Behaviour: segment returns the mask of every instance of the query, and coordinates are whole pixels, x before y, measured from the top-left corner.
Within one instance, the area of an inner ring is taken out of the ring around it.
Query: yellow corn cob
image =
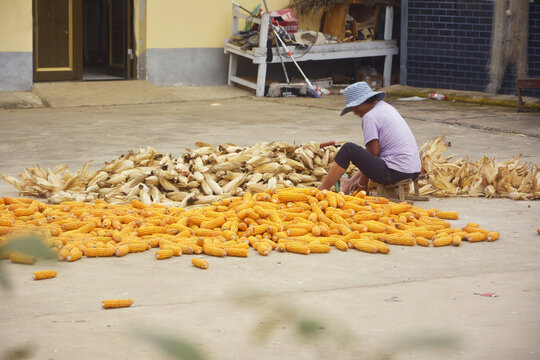
[[[165,233],[166,229],[165,227],[159,226],[144,226],[146,227],[141,227],[137,228],[137,234],[140,236],[156,234],[161,234]]]
[[[162,249],[164,250],[160,250],[156,251],[155,256],[156,259],[161,260],[169,258],[173,256],[173,251],[168,249]]]
[[[115,251],[115,256],[120,257],[124,256],[129,253],[130,253],[130,246],[127,244],[119,246],[118,246]]]
[[[333,208],[337,208],[337,200],[334,192],[330,191],[329,190],[326,194],[326,199],[328,202],[329,206]]]
[[[86,223],[75,230],[78,233],[88,233],[93,230],[96,226],[97,225],[93,222],[88,222]]]
[[[286,250],[286,242],[279,242],[276,247],[276,250],[279,252],[285,252]]]
[[[340,250],[345,251],[347,251],[349,248],[348,243],[342,240],[337,240],[334,245]]]
[[[107,257],[114,256],[115,252],[115,248],[88,248],[85,252],[85,256],[88,257]]]
[[[272,246],[269,244],[264,242],[260,242],[256,244],[255,248],[258,252],[260,254],[264,256],[265,256],[269,255],[272,251]]]
[[[143,242],[137,241],[139,242],[132,242],[128,244],[130,253],[142,252],[147,250],[147,244]]]
[[[183,254],[193,254],[194,252],[194,250],[193,245],[183,244],[178,244],[179,248],[180,247]]]
[[[335,228],[340,231],[338,232],[342,235],[347,235],[353,232],[350,227],[342,224],[337,224],[336,223]]]
[[[66,261],[67,259],[70,263],[71,262],[75,261],[81,258],[83,254],[81,250],[79,248],[75,247],[69,251],[69,253],[66,257]]]
[[[248,257],[248,255],[249,249],[240,247],[230,246],[225,249],[227,256],[240,257]]]
[[[426,224],[422,226],[424,227],[423,228],[427,230],[435,231],[440,230],[445,228],[447,227],[441,224]]]
[[[354,248],[355,248],[360,251],[371,253],[376,253],[379,251],[378,250],[377,246],[374,245],[367,241],[363,241],[361,240],[354,243]]]
[[[235,233],[229,230],[224,230],[223,232],[222,230],[221,236],[228,240],[236,240],[238,237],[239,236]]]
[[[193,258],[192,261],[193,266],[203,269],[207,269],[209,266],[209,262],[206,260],[199,258]]]
[[[370,220],[368,221],[364,221],[363,224],[364,225],[367,227],[369,232],[378,233],[384,233],[388,227],[388,226],[382,223]]]
[[[133,199],[131,202],[131,206],[132,206],[137,209],[141,209],[141,210],[149,207],[149,206],[142,202],[136,199]]]
[[[225,249],[219,247],[214,245],[206,245],[206,243],[203,247],[203,252],[207,255],[219,257],[223,257],[226,256],[226,252]]]
[[[390,252],[390,247],[386,244],[380,241],[372,239],[367,239],[366,242],[376,247],[378,253],[387,254]]]
[[[499,232],[491,232],[487,234],[486,240],[490,242],[493,241],[497,240],[500,236]]]
[[[467,226],[462,228],[462,231],[464,231],[468,233],[480,232],[486,234],[486,235],[490,232],[487,230],[483,229],[479,227],[469,227]]]
[[[11,218],[5,217],[0,217],[0,227],[13,227],[15,223],[15,220]]]
[[[52,270],[44,270],[40,271],[37,271],[33,273],[33,277],[35,280],[39,280],[53,278],[57,276],[57,272]]]
[[[452,237],[452,244],[455,246],[461,246],[462,236],[457,234],[453,234]]]
[[[66,248],[62,248],[57,254],[57,259],[60,261],[62,261],[66,259],[69,254],[69,252],[70,250]]]
[[[411,209],[412,205],[408,203],[400,203],[390,207],[390,213],[395,215],[398,214],[409,211]]]
[[[300,236],[308,234],[309,231],[307,229],[299,228],[290,228],[286,231],[289,237],[290,236],[292,237],[296,236]]]
[[[214,235],[214,231],[210,229],[196,228],[194,228],[193,231],[193,235],[200,236],[212,236]]]
[[[35,258],[32,256],[24,254],[14,252],[9,255],[9,259],[14,263],[26,264],[31,265],[35,263]]]
[[[181,247],[174,244],[167,244],[160,247],[161,250],[168,250],[172,251],[174,257],[175,256],[181,256],[182,254],[182,249]]]
[[[127,299],[114,299],[112,300],[103,300],[102,303],[103,308],[106,309],[120,308],[127,307],[131,306],[133,304],[133,300]]]
[[[312,227],[311,232],[314,236],[320,236],[321,234],[321,228],[317,225],[316,225]]]
[[[430,247],[431,243],[428,239],[425,238],[420,236],[416,236],[415,239],[416,244],[422,246],[426,247]]]
[[[452,244],[453,244],[453,236],[449,235],[448,236],[444,236],[433,240],[433,244],[435,247],[446,246]]]
[[[295,242],[291,241],[286,243],[286,248],[287,252],[289,252],[307,255],[311,252],[308,246],[304,244],[299,242]]]
[[[219,227],[224,224],[226,220],[225,217],[220,215],[221,216],[218,216],[209,220],[203,221],[200,225],[201,228],[208,229],[213,229]]]
[[[9,234],[12,230],[12,227],[6,226],[0,226],[0,236],[3,235]]]
[[[29,216],[35,213],[36,209],[28,207],[20,207],[22,208],[17,208],[13,213],[16,217]]]
[[[340,193],[335,193],[336,203],[337,201],[337,206],[340,208],[344,207],[346,202],[345,201],[343,195],[344,195],[343,192],[338,192]]]
[[[472,232],[474,233],[469,233],[466,237],[469,242],[478,242],[486,240],[487,236],[487,234],[482,232]]]
[[[193,248],[193,253],[196,254],[202,254],[203,250],[202,246],[200,246],[196,244],[191,244],[193,245],[189,245]]]
[[[428,230],[424,228],[420,227],[412,227],[408,229],[408,230],[412,232],[415,236],[419,236],[427,239],[431,239],[435,236],[436,232],[434,231]]]
[[[384,241],[389,244],[394,245],[400,245],[411,246],[415,245],[415,238],[408,234],[405,233],[401,234],[392,234],[385,236],[384,237]]]
[[[278,200],[282,203],[295,202],[306,202],[308,198],[309,197],[305,194],[294,191],[279,191],[277,195]]]
[[[309,250],[310,248],[310,253],[327,253],[331,251],[331,249],[329,245],[311,242],[311,243],[308,244]]]
[[[260,240],[260,242],[265,243],[270,245],[272,250],[276,249],[277,243],[269,239],[264,238]]]
[[[438,211],[436,215],[439,219],[456,220],[458,219],[459,215],[459,213],[455,211]]]

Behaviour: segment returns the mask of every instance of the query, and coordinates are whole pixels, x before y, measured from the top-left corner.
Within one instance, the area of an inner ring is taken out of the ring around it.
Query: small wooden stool
[[[411,200],[422,201],[428,201],[430,197],[424,196],[420,196],[419,192],[419,188],[418,181],[420,177],[417,177],[414,181],[410,179],[406,179],[392,184],[387,185],[377,184],[377,188],[376,191],[379,196],[386,197],[391,201],[398,202],[404,202],[406,201],[412,204],[414,202]],[[408,195],[408,192],[405,188],[412,183],[414,187],[414,195]]]

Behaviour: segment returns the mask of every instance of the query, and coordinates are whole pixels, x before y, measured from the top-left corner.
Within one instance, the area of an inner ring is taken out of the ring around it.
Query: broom
[[[287,54],[296,66],[302,75],[308,87],[307,94],[311,97],[319,98],[321,97],[317,92],[312,84],[302,70],[281,38],[277,32],[271,20],[270,21],[270,25],[275,37],[279,42],[286,52]],[[267,4],[265,0],[263,0],[265,7],[267,13],[269,13]]]

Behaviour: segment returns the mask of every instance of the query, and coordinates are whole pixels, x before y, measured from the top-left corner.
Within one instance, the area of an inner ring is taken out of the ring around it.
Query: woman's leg
[[[318,188],[320,190],[329,190],[343,175],[346,171],[346,167],[345,169],[338,164],[334,161],[331,165],[329,169],[328,173]]]
[[[352,143],[345,143],[340,149],[333,160],[341,167],[346,169],[351,161],[365,176],[374,181],[385,184],[389,169],[384,161],[370,153],[362,147]]]

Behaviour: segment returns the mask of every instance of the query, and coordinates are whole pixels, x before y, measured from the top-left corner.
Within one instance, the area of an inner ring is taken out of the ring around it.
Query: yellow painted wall
[[[147,39],[146,48],[222,48],[226,37],[230,37],[232,13],[232,2],[225,0],[147,0]],[[289,0],[266,0],[270,11],[281,9],[287,7]],[[248,9],[253,10],[259,2],[264,9],[262,0],[235,0],[239,4]]]
[[[0,52],[32,52],[32,0],[0,0]]]

